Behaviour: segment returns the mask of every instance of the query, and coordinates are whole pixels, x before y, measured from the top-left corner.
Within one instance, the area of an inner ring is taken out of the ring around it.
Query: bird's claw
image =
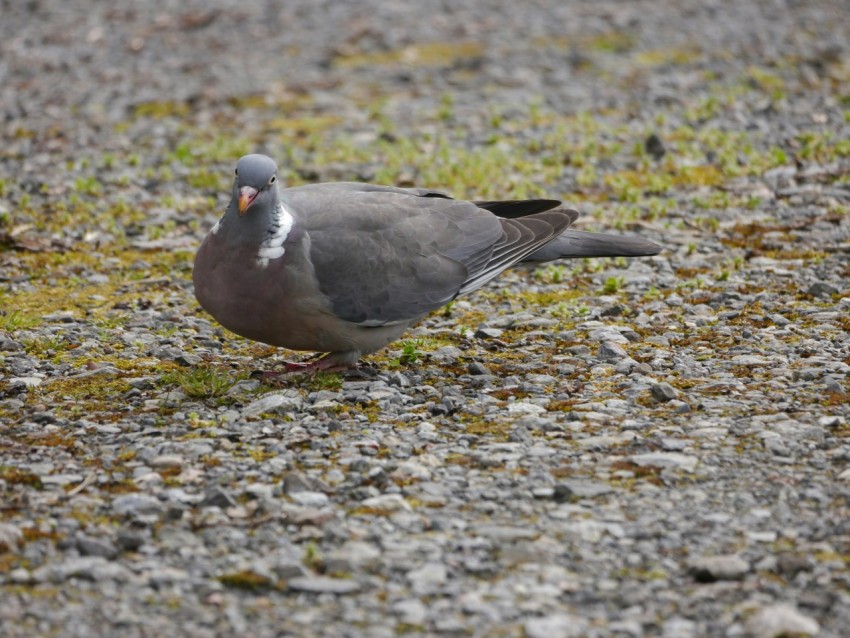
[[[254,378],[258,378],[267,383],[273,383],[290,379],[296,375],[315,375],[321,373],[350,372],[357,373],[362,369],[359,363],[352,365],[340,362],[328,357],[324,357],[313,361],[307,362],[284,362],[282,370],[276,371],[257,371],[251,375]]]

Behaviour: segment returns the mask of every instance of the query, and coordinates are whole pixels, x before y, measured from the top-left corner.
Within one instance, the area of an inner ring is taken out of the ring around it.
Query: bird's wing
[[[550,242],[571,223],[574,217],[563,212],[542,213],[515,220],[498,218],[470,202],[455,200],[434,192],[348,183],[311,185],[281,191],[282,200],[309,238],[311,259],[320,290],[330,299],[334,314],[348,321],[374,326],[414,319],[440,307],[458,295],[474,290],[535,250]]]

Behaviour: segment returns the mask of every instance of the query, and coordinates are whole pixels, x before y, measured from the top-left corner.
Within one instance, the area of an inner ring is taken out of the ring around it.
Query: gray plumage
[[[242,336],[277,346],[330,353],[307,368],[326,369],[355,365],[361,355],[376,351],[399,337],[413,323],[457,297],[477,289],[520,261],[545,261],[565,257],[657,254],[661,248],[646,240],[567,230],[579,214],[573,210],[553,209],[561,203],[555,200],[515,200],[499,202],[471,202],[456,200],[438,192],[354,183],[333,183],[278,189],[275,161],[261,155],[249,155],[239,159],[230,205],[204,240],[196,256],[193,278],[196,296],[203,307],[224,326]]]

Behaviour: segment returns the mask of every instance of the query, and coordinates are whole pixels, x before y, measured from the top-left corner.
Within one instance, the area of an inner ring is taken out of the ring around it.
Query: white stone
[[[820,630],[819,623],[812,618],[801,613],[793,606],[781,603],[761,608],[747,620],[747,629],[754,638],[779,638],[783,636],[815,636]]]
[[[577,638],[583,635],[588,628],[587,621],[580,617],[568,614],[553,614],[551,615],[527,620],[524,625],[524,629],[526,638]]]
[[[328,504],[329,498],[325,493],[312,491],[297,491],[288,495],[297,504],[308,507],[322,507]]]
[[[409,503],[399,494],[385,494],[365,499],[361,502],[361,506],[368,508],[391,511],[397,511],[402,510],[411,511],[412,509]]]
[[[24,376],[20,377],[13,377],[7,380],[11,387],[22,386],[33,388],[39,386],[43,382],[43,378],[36,376]]]
[[[302,407],[303,403],[301,397],[291,391],[287,391],[267,394],[260,398],[254,401],[244,408],[242,415],[245,418],[257,417],[265,413],[269,413],[282,414],[296,411]]]
[[[521,401],[508,404],[508,413],[512,415],[535,415],[547,412],[544,407],[529,402]]]
[[[698,457],[674,452],[656,452],[636,455],[629,457],[632,462],[640,466],[654,466],[662,468],[666,468],[681,469],[688,472],[693,472],[699,461]]]

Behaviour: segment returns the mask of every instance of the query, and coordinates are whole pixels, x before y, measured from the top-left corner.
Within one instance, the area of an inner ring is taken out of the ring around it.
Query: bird
[[[479,289],[507,269],[521,262],[542,262],[565,258],[609,256],[648,256],[658,254],[662,247],[643,238],[577,231],[569,228],[579,215],[575,210],[559,208],[561,201],[552,199],[464,201],[434,190],[345,182],[320,183],[280,188],[276,161],[264,154],[248,154],[237,161],[229,206],[204,238],[196,254],[193,271],[194,292],[201,307],[227,329],[248,339],[292,350],[322,352],[322,357],[309,362],[287,362],[282,373],[339,371],[357,367],[362,356],[375,352],[401,337],[417,321],[456,298]]]

